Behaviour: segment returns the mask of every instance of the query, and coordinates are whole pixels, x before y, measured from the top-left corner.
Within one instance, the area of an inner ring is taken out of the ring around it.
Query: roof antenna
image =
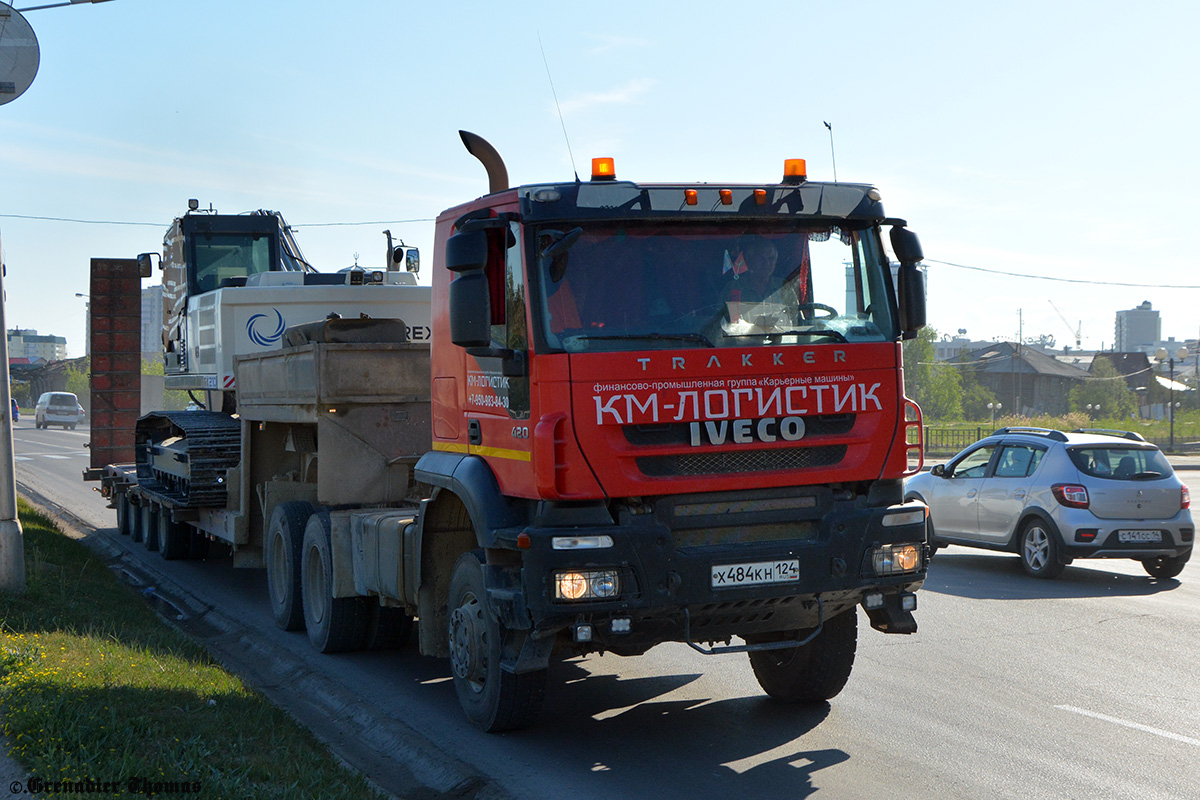
[[[831,124],[826,121],[823,123],[829,131],[831,147],[831,156],[833,165],[834,183],[837,183],[836,162],[836,158],[834,148],[834,139]]]
[[[539,45],[547,73],[548,78],[564,135],[569,156],[575,176],[576,183],[580,182],[577,169],[574,160],[565,123],[558,100],[548,62],[541,39],[539,30],[537,33]]]

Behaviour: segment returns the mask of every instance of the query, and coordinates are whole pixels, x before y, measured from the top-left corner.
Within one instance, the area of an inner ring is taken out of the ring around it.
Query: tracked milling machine
[[[230,547],[234,566],[265,566],[273,620],[284,630],[302,630],[320,652],[398,647],[414,638],[421,654],[448,658],[457,697],[469,720],[488,732],[530,725],[541,711],[552,653],[639,655],[663,642],[681,642],[708,656],[745,652],[765,693],[785,703],[822,703],[840,693],[853,668],[860,607],[871,628],[891,635],[915,632],[917,594],[927,572],[926,508],[903,498],[904,479],[920,467],[920,411],[904,394],[901,341],[915,336],[926,320],[921,247],[903,220],[885,215],[879,191],[870,185],[809,180],[803,160],[787,160],[782,178],[754,183],[642,183],[618,179],[612,159],[595,159],[590,179],[511,185],[499,153],[480,137],[462,131],[463,142],[488,170],[489,193],[441,212],[436,221],[431,290],[394,271],[313,275],[290,243],[276,214],[226,217],[192,211],[173,225],[164,250],[167,386],[205,392],[203,411],[151,413],[137,425],[137,463],[92,470],[117,510],[120,529],[170,559],[196,555],[211,540]],[[110,377],[93,367],[93,391]]]

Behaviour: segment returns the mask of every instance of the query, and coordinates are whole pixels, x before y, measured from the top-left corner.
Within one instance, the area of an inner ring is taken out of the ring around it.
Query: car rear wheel
[[[1149,575],[1155,578],[1162,579],[1174,578],[1181,573],[1190,556],[1190,553],[1182,556],[1172,557],[1161,557],[1142,560],[1143,566]]]
[[[1059,558],[1059,550],[1056,534],[1041,520],[1034,519],[1026,523],[1022,530],[1019,553],[1023,569],[1032,577],[1043,579],[1051,579],[1060,575],[1066,565]]]

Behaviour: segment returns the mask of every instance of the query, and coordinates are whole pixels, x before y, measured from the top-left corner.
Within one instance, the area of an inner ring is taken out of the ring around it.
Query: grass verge
[[[63,535],[52,522],[22,501],[19,505],[26,559],[27,593],[19,596],[0,592],[0,710],[12,756],[34,777],[47,782],[110,782],[117,791],[101,793],[113,797],[146,797],[157,783],[163,796],[266,798],[304,798],[379,797],[361,777],[343,767],[313,735],[215,663],[200,646],[166,624],[87,547]]]

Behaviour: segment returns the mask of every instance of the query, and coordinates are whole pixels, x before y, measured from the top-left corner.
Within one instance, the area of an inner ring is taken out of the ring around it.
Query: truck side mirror
[[[487,347],[491,344],[490,297],[487,276],[482,268],[460,272],[450,283],[448,297],[451,341],[456,345],[464,348]]]
[[[890,232],[890,238],[894,253],[901,264],[915,264],[923,259],[923,252],[917,235],[905,227],[893,226]]]
[[[483,229],[456,233],[448,239],[446,247],[446,267],[450,270],[456,272],[463,272],[473,270],[481,270],[486,267],[488,254],[488,242],[486,233]]]
[[[926,326],[926,303],[924,277],[916,264],[923,259],[923,252],[917,235],[904,227],[894,226],[889,233],[894,253],[900,262],[897,290],[900,315],[901,339],[915,339],[919,330]]]
[[[151,278],[153,273],[152,253],[142,253],[137,256],[137,261],[140,278]]]

